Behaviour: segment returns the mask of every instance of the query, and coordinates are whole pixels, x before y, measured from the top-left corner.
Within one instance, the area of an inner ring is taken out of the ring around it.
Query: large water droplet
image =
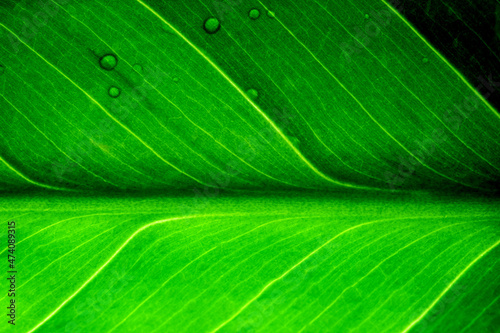
[[[173,80],[176,84],[177,83],[179,82],[179,78],[178,77],[174,77]]]
[[[250,19],[255,20],[260,17],[260,11],[257,9],[252,9],[249,11],[249,15]]]
[[[114,69],[117,66],[118,60],[116,56],[112,54],[107,54],[103,56],[102,56],[99,61],[101,68],[102,68],[109,71]]]
[[[257,98],[258,96],[258,91],[254,89],[248,89],[246,92],[247,96],[251,99],[253,100]]]
[[[175,30],[173,30],[170,26],[165,24],[161,26],[162,30],[170,34],[175,35],[176,35]]]
[[[0,65],[0,75],[4,74],[5,71],[5,67],[2,65]]]
[[[137,73],[142,73],[143,71],[143,67],[139,64],[135,64],[134,63],[133,68]]]
[[[121,90],[117,87],[113,86],[111,86],[108,91],[110,97],[115,98],[116,98],[121,94]]]
[[[214,17],[209,17],[211,18],[206,19],[203,26],[205,31],[210,34],[213,34],[220,30],[221,25],[219,20],[218,19]]]
[[[365,19],[369,19],[370,17],[370,15],[369,14],[365,14],[364,18],[365,16]]]
[[[429,61],[429,59],[424,57],[422,60],[423,63],[428,63]]]
[[[271,18],[274,18],[275,17],[275,13],[274,12],[269,10],[267,13],[267,16]]]

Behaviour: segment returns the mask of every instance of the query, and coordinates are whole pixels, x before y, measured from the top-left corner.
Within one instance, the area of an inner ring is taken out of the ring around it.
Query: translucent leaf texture
[[[19,4],[13,8],[3,9],[1,55],[3,63],[1,113],[2,125],[10,129],[2,135],[2,186],[13,188],[40,186],[86,189],[162,189],[207,186],[228,186],[241,189],[290,188],[340,189],[344,188],[409,189],[460,187],[491,190],[498,184],[499,157],[498,136],[499,115],[482,95],[477,91],[406,22],[396,9],[381,1],[367,0],[350,3],[331,1],[285,5],[279,2],[255,3],[262,15],[256,20],[250,19],[244,5],[220,8],[211,2],[156,1],[149,4],[141,1],[125,1],[116,6],[105,2],[75,3],[50,1],[42,13],[39,4]],[[203,28],[204,19],[218,14],[222,29],[209,35]],[[118,62],[112,70],[105,70],[98,61],[107,54],[114,54]],[[360,41],[357,32],[360,27],[372,32],[368,40]],[[117,87],[122,91],[116,99],[110,96],[110,87]],[[267,9],[277,11],[273,18],[266,15]],[[259,96],[245,93],[253,88]],[[368,20],[364,13],[375,13]]]
[[[9,209],[0,211],[1,221],[18,220],[18,234],[23,236],[17,244],[18,265],[22,273],[18,287],[18,331],[23,332],[295,332],[460,332],[496,332],[499,324],[499,219],[493,203],[483,200],[401,195],[377,196],[326,197],[322,195],[282,195],[272,197],[221,197],[204,205],[196,204],[193,197],[162,198],[140,197],[118,198],[60,197],[27,199],[22,196],[0,201]],[[192,212],[188,214],[181,208],[191,204]],[[2,287],[6,290],[8,281],[2,281]]]
[[[376,0],[342,1],[258,1],[154,0],[92,1],[0,1],[0,220],[16,222],[18,278],[16,332],[498,332],[500,328],[499,250],[500,234],[497,193],[500,164],[499,134],[500,117],[485,94],[491,86],[476,89],[405,20],[400,4]],[[8,304],[8,280],[2,278],[0,304]],[[7,323],[1,323],[0,333],[11,329]]]

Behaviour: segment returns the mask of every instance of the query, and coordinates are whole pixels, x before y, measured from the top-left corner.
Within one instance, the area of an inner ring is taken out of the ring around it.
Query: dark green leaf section
[[[301,1],[290,4],[275,0],[264,2],[234,2],[230,5],[207,1],[122,1],[116,4],[102,1],[82,2],[55,0],[44,5],[20,1],[14,8],[2,7],[0,57],[4,72],[0,77],[0,121],[3,129],[0,140],[2,188],[44,187],[61,189],[154,190],[201,187],[206,188],[266,189],[301,188],[329,189],[364,188],[383,189],[462,188],[494,190],[498,184],[499,157],[498,136],[499,115],[485,98],[477,91],[404,20],[398,5],[372,0],[351,2],[319,1]],[[220,28],[212,33],[205,32],[204,22],[212,16],[220,22]],[[106,55],[117,56],[116,67],[108,68],[99,62]],[[264,14],[253,20],[248,14],[252,8]]]
[[[17,282],[18,306],[16,330],[20,332],[237,332],[249,331],[270,332],[336,332],[353,330],[359,332],[437,332],[458,331],[469,325],[465,332],[483,332],[496,326],[497,320],[492,314],[498,313],[498,247],[500,243],[499,220],[496,201],[461,198],[459,205],[454,198],[403,196],[353,196],[349,199],[313,195],[264,197],[222,196],[203,205],[188,205],[194,198],[180,195],[175,198],[127,197],[92,198],[81,196],[46,197],[33,195],[29,201],[23,196],[0,199],[0,219],[4,222],[16,220],[18,265],[22,271]],[[5,333],[10,327],[1,324],[0,331]],[[6,290],[8,280],[2,280],[1,287]],[[5,294],[0,302],[8,301]]]
[[[487,0],[479,2],[471,1],[427,1],[405,0],[404,4],[404,16],[462,73],[468,78],[473,86],[477,87],[493,106],[499,109],[500,105],[500,71],[498,67],[500,50],[500,3],[496,0]]]

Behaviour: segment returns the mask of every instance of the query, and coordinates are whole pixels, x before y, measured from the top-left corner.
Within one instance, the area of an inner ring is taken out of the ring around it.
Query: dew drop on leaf
[[[112,86],[111,86],[108,91],[109,96],[113,98],[117,98],[121,93],[121,91],[118,87]]]
[[[274,18],[275,17],[275,13],[274,12],[269,10],[267,13],[267,16],[271,18]]]
[[[175,30],[174,30],[168,25],[162,25],[161,27],[163,31],[173,35],[176,35]]]
[[[99,61],[101,68],[102,68],[109,71],[114,69],[116,66],[118,61],[115,55],[111,54],[107,54],[102,57],[101,57]]]
[[[72,5],[70,5],[66,7],[66,11],[70,14],[72,15],[76,15],[78,12],[76,8]]]
[[[142,73],[143,69],[143,67],[139,64],[134,64],[133,67],[134,70],[139,73]]]
[[[423,58],[422,61],[424,63],[426,63],[430,60],[427,58]]]
[[[5,71],[5,67],[2,65],[0,65],[0,75],[3,75]]]
[[[260,17],[260,11],[257,9],[251,9],[249,13],[249,15],[250,19],[255,20]]]
[[[365,14],[364,18],[365,16],[365,19],[369,19],[370,17],[370,15],[369,14]]]
[[[179,78],[178,77],[174,77],[173,80],[176,84],[177,83],[179,82]]]
[[[292,136],[288,136],[289,141],[295,146],[297,147],[300,143],[300,140],[297,138]]]
[[[258,96],[258,91],[254,89],[248,89],[246,92],[247,96],[251,99],[252,99],[252,100],[257,98]]]
[[[220,30],[221,25],[218,19],[214,17],[209,17],[211,18],[206,19],[203,26],[205,31],[210,34],[213,34]]]

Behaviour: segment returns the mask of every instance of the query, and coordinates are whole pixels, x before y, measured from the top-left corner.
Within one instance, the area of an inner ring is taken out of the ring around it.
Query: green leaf
[[[499,115],[482,91],[478,91],[402,16],[402,4],[376,0],[346,1],[177,1],[126,0],[113,2],[53,0],[38,2],[9,0],[0,3],[0,212],[5,277],[0,285],[4,309],[15,299],[15,330],[30,332],[488,332],[499,331],[499,253],[500,235],[497,192],[499,181]],[[10,329],[8,321],[0,325],[0,332]]]
[[[96,199],[85,197],[52,197],[50,204],[44,197],[27,202],[24,196],[3,200],[0,216],[3,221],[15,220],[19,237],[16,254],[19,258],[18,303],[18,330],[46,332],[221,332],[274,331],[341,332],[351,329],[357,332],[457,332],[468,326],[470,332],[493,332],[498,325],[499,218],[495,204],[483,199],[443,198],[428,196],[395,195],[370,197],[354,195],[350,198],[328,197],[321,195],[283,195],[272,197],[227,196],[212,200],[205,206],[192,204],[192,213],[182,213],[182,206],[193,201],[192,197],[161,198],[139,197]],[[3,278],[2,289],[6,291],[8,282]],[[5,294],[0,301],[6,304],[8,298]]]
[[[1,77],[2,122],[9,125],[9,133],[2,135],[2,186],[16,188],[34,186],[81,189],[157,189],[207,186],[248,189],[303,188],[328,189],[362,188],[383,189],[441,189],[461,187],[491,190],[498,184],[499,152],[497,128],[500,116],[482,95],[477,91],[409,25],[396,9],[383,2],[373,0],[362,3],[324,2],[283,4],[274,1],[253,5],[263,13],[257,20],[252,20],[242,2],[220,11],[212,2],[146,2],[128,0],[113,6],[102,2],[82,3],[51,1],[41,9],[39,4],[23,3],[2,12],[0,53],[5,71]],[[220,14],[221,29],[209,35],[202,27],[206,19]],[[116,67],[109,68],[99,62],[108,54],[117,58]],[[121,90],[115,99],[108,94],[112,86]],[[268,9],[278,13],[273,18],[265,14]]]

